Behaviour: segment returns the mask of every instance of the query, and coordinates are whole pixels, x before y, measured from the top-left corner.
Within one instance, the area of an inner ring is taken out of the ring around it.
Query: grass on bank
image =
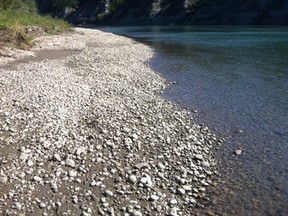
[[[8,11],[0,11],[0,46],[6,46],[19,48],[23,49],[27,49],[32,46],[31,42],[35,36],[45,32],[46,33],[51,34],[64,32],[69,30],[70,26],[66,21],[58,20],[48,16],[41,16],[35,13],[31,13],[15,11],[12,10]],[[33,31],[29,31],[29,27],[31,30],[31,26],[34,27]],[[38,30],[41,29],[41,31]]]

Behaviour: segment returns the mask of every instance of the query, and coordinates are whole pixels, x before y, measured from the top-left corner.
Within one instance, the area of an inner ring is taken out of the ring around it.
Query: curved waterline
[[[287,159],[288,153],[288,27],[265,27],[201,26],[199,27],[146,27],[105,29],[111,31],[127,35],[149,44],[156,50],[155,58],[151,60],[151,65],[166,78],[177,83],[166,90],[163,95],[169,99],[194,109],[198,110],[198,121],[203,122],[221,137],[225,137],[226,141],[216,154],[221,164],[222,179],[226,183],[221,183],[214,189],[210,193],[211,200],[206,202],[217,214],[240,215],[288,215],[288,190],[288,163]],[[242,154],[238,156],[233,155],[236,149],[242,149]]]

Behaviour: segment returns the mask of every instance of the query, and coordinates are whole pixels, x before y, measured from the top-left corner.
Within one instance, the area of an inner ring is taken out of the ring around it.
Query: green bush
[[[21,6],[19,9],[24,12],[35,13],[37,13],[37,4],[36,0],[22,0],[21,2],[23,3],[18,5]]]
[[[0,11],[0,28],[4,29],[15,28],[19,28],[29,26],[37,26],[45,28],[45,30],[49,31],[53,31],[53,29],[58,29],[59,31],[63,30],[67,30],[70,27],[68,23],[64,21],[55,19],[51,17],[47,16],[42,16],[32,13],[23,12],[21,13],[16,11],[10,10],[6,11]]]
[[[44,17],[37,14],[37,7],[36,0],[0,0],[0,28],[4,29],[15,28],[17,29],[22,27],[29,26],[34,26],[45,27],[46,31],[51,31],[57,28],[60,30],[69,29],[69,24],[63,21],[55,19],[51,17],[46,16]]]
[[[0,11],[4,11],[13,10],[20,12],[24,12],[35,13],[37,12],[37,5],[35,0],[0,0]]]
[[[70,25],[66,22],[62,20],[58,20],[48,16],[41,16],[37,14],[37,9],[36,0],[0,0],[0,46],[10,46],[19,48],[23,49],[27,49],[32,46],[31,42],[33,38],[40,34],[47,33],[55,33],[62,32],[66,31],[70,29]]]

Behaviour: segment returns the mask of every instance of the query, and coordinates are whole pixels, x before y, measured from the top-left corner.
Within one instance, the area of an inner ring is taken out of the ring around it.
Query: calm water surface
[[[177,82],[168,88],[164,94],[165,97],[197,111],[197,119],[199,123],[204,123],[215,133],[226,140],[215,154],[219,162],[222,182],[215,188],[210,188],[208,192],[211,200],[202,202],[209,206],[214,213],[230,215],[288,215],[288,27],[245,27],[199,26],[197,27],[141,27],[107,28],[102,29],[131,37],[149,44],[155,49],[156,55],[151,61],[151,66],[169,80]],[[237,157],[233,154],[236,149],[242,149],[242,154]]]

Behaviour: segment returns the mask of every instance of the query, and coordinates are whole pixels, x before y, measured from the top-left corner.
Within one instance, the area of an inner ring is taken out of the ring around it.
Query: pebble
[[[48,150],[50,148],[51,144],[50,142],[46,141],[44,141],[43,144],[42,144],[44,149]]]
[[[203,156],[200,154],[196,154],[195,157],[195,159],[199,160],[203,160]]]
[[[74,182],[80,183],[83,181],[79,178],[78,178],[74,180],[76,181]]]
[[[117,148],[116,147],[114,143],[109,140],[106,142],[106,145],[113,149]]]
[[[137,181],[137,177],[134,175],[130,175],[128,178],[128,180],[130,183],[135,184]]]
[[[202,164],[202,166],[206,168],[210,167],[210,163],[206,161],[203,161]]]
[[[1,177],[0,175],[0,184],[6,184],[8,180],[7,176],[2,175]]]
[[[62,206],[62,203],[60,202],[55,202],[55,206],[58,208]]]
[[[30,155],[26,153],[21,153],[19,157],[19,160],[26,161],[29,157]]]
[[[146,174],[145,175],[145,176],[140,179],[140,182],[149,187],[152,187],[153,183],[150,176]]]
[[[239,155],[243,152],[242,151],[241,149],[237,149],[236,151],[235,149],[235,154],[238,155]]]
[[[125,133],[131,132],[130,131],[130,129],[126,127],[123,127],[122,131]]]
[[[72,167],[72,168],[76,166],[75,162],[74,161],[74,160],[68,158],[65,163],[66,166]]]
[[[210,168],[214,161],[211,149],[218,139],[202,125],[194,124],[188,111],[161,97],[159,93],[165,90],[168,83],[144,64],[154,55],[150,48],[122,37],[86,29],[89,33],[59,36],[59,47],[70,53],[64,58],[24,63],[17,67],[17,71],[3,69],[0,82],[0,108],[0,130],[15,130],[7,138],[0,135],[0,145],[2,153],[0,160],[0,187],[9,182],[9,188],[0,191],[1,212],[15,213],[16,209],[24,215],[52,214],[71,215],[75,214],[90,215],[132,215],[136,216],[149,215],[193,215],[197,200],[202,198],[206,192],[207,183],[213,173]],[[49,38],[42,48],[53,48],[54,41],[49,41],[56,36]],[[81,51],[74,54],[74,48]],[[10,115],[2,115],[7,111]]]
[[[33,161],[29,160],[27,161],[27,165],[30,167],[34,165]]]
[[[39,207],[43,209],[44,208],[46,208],[46,204],[42,202],[39,204]]]
[[[34,176],[33,179],[35,182],[41,182],[42,180],[42,178],[38,176]]]
[[[103,134],[107,134],[108,132],[108,131],[104,129],[101,131]]]
[[[139,138],[137,134],[132,134],[132,138],[133,140],[137,140]]]
[[[21,211],[22,207],[22,204],[18,202],[17,202],[14,204],[17,210],[20,211]]]
[[[59,154],[55,153],[53,156],[52,160],[57,162],[61,162],[61,158]]]
[[[170,199],[169,202],[170,205],[174,205],[178,203],[176,199]]]
[[[209,210],[208,209],[207,214],[209,216],[216,216],[216,215],[213,211]]]
[[[192,191],[192,187],[188,185],[183,185],[182,188],[186,191]]]
[[[135,210],[132,212],[132,216],[142,216],[142,213],[139,211]]]
[[[186,193],[185,190],[186,189],[180,188],[177,189],[177,194],[182,195],[184,195]]]
[[[160,162],[157,164],[157,166],[158,168],[164,170],[165,169],[165,165]]]
[[[135,168],[139,170],[145,168],[147,168],[149,166],[145,163],[139,163],[135,165]]]
[[[170,209],[169,216],[178,216],[178,214],[179,208],[175,207],[174,207]]]
[[[107,197],[109,196],[112,197],[113,196],[113,192],[109,190],[106,190],[104,194],[106,195],[104,196],[108,196]]]
[[[76,155],[80,156],[80,155],[85,153],[86,152],[86,148],[84,147],[78,147],[75,153]]]
[[[27,175],[23,172],[20,172],[17,176],[21,179],[22,179]]]
[[[69,177],[76,177],[77,175],[77,171],[70,170],[68,173]]]
[[[151,195],[149,199],[149,201],[150,201],[154,202],[159,200],[159,197],[156,195]]]
[[[190,198],[189,201],[191,204],[196,204],[197,202],[194,198]]]
[[[85,211],[84,210],[81,214],[81,216],[91,216],[91,213],[89,213]]]
[[[91,187],[93,187],[97,185],[97,183],[94,179],[90,184]]]

